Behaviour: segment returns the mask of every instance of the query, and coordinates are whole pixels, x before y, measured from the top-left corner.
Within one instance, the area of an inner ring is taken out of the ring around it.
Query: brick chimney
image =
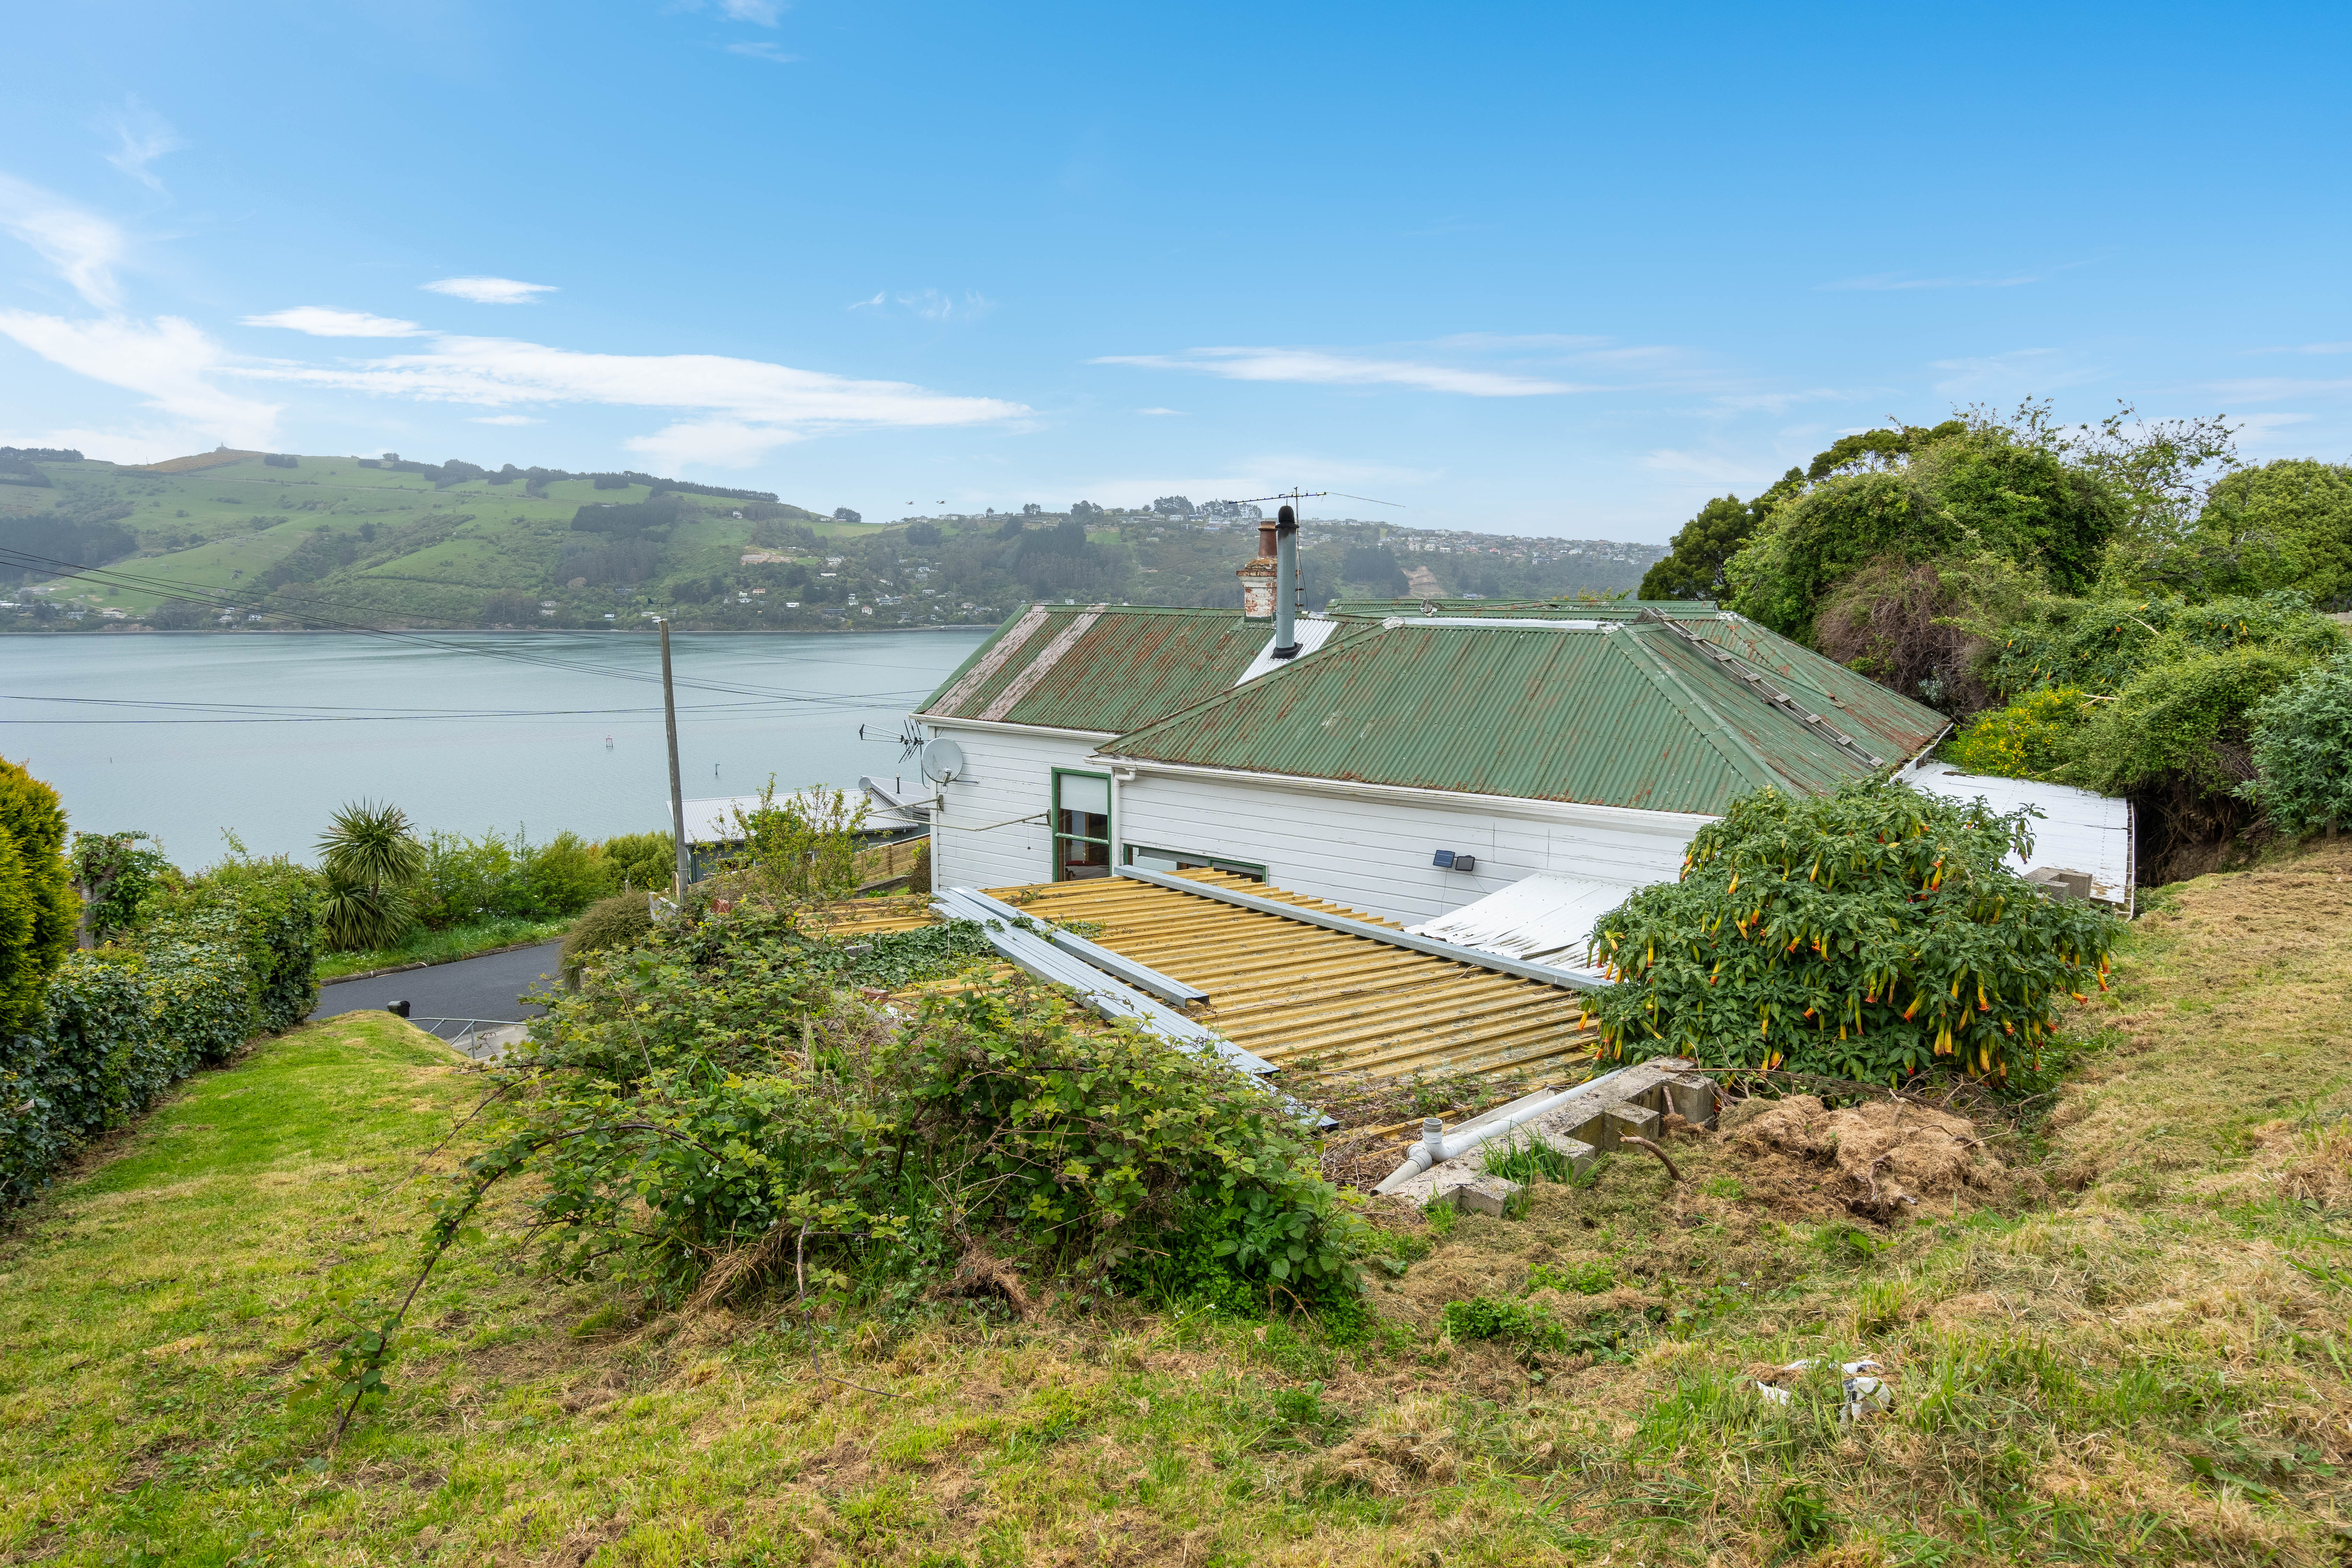
[[[1243,589],[1243,609],[1245,618],[1272,620],[1276,612],[1276,521],[1267,519],[1260,523],[1257,555],[1236,570]]]

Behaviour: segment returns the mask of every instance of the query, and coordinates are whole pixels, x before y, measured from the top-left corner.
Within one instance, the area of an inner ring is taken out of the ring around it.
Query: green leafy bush
[[[2078,688],[2065,687],[2028,692],[2006,708],[1980,713],[1947,745],[1946,757],[1954,766],[1970,773],[2032,779],[2052,779],[2067,760],[2069,742],[2084,724],[2091,705]]]
[[[79,910],[64,856],[67,819],[56,792],[20,766],[0,759],[0,1037],[24,1027],[38,1016],[47,982],[72,947]]]
[[[521,1076],[514,1125],[474,1165],[475,1186],[527,1168],[544,1184],[535,1203],[560,1271],[624,1277],[667,1299],[708,1283],[714,1259],[725,1259],[716,1289],[756,1277],[899,1302],[947,1283],[973,1251],[1122,1290],[1263,1308],[1279,1291],[1312,1305],[1355,1292],[1360,1222],[1318,1173],[1312,1133],[1250,1078],[1139,1033],[1084,1024],[1055,994],[1024,986],[930,997],[897,1017],[845,987],[877,973],[923,979],[970,964],[976,931],[836,943],[805,934],[788,915],[749,903],[656,927],[641,945],[590,960],[581,991],[558,998],[511,1068]]]
[[[2293,834],[2352,823],[2352,656],[2341,656],[2309,670],[2252,709],[2252,760],[2258,773],[2248,790],[2275,826]]]
[[[91,941],[104,943],[131,930],[138,921],[140,904],[174,870],[160,847],[141,847],[140,840],[156,844],[152,836],[141,831],[108,834],[75,833],[69,858],[73,880],[84,904],[83,920]]]
[[[2150,667],[2127,683],[2113,702],[2101,704],[2074,746],[2074,755],[2060,774],[2064,780],[2111,794],[2133,793],[2161,782],[2179,782],[2217,795],[2234,790],[2252,763],[2224,748],[2242,748],[2251,736],[2253,710],[2307,668],[2307,659],[2273,647],[2245,646],[2223,653],[2198,654]]]
[[[668,890],[673,880],[674,843],[670,833],[658,831],[611,837],[596,847],[598,857],[604,862],[611,889],[616,889]]]
[[[194,879],[171,878],[142,905],[137,931],[107,950],[70,953],[47,986],[40,1013],[30,1028],[0,1034],[0,1205],[31,1196],[79,1144],[128,1121],[166,1088],[198,1067],[224,1060],[254,1034],[290,1027],[315,1005],[316,910],[313,876],[284,859],[238,857]]]
[[[2103,982],[2115,922],[2092,905],[2048,900],[2004,866],[2008,854],[2031,848],[2028,817],[1929,797],[1901,784],[1874,780],[1846,784],[1832,795],[1796,799],[1768,790],[1744,796],[1693,839],[1680,881],[1643,889],[1599,923],[1591,947],[1617,983],[1592,1001],[1605,1048],[1621,1059],[1682,1054],[1708,1066],[1760,1069],[1780,1066],[1863,1080],[1890,1080],[1948,1058],[1969,1073],[2000,1077],[2034,1055],[2054,1029],[2057,1000]]]
[[[2042,595],[2024,606],[2001,628],[1985,672],[1990,686],[2007,699],[2046,688],[2073,687],[2091,694],[2116,695],[2144,671],[2196,656],[2252,647],[2270,648],[2301,660],[2328,657],[2346,643],[2344,629],[2314,611],[2307,595],[2278,590],[2252,596],[2228,596],[2200,604],[2162,596],[2073,598]]]
[[[520,826],[510,837],[492,829],[477,837],[435,830],[423,840],[423,864],[411,895],[415,914],[428,929],[438,930],[495,919],[543,920],[576,913],[620,885],[613,865],[578,835],[566,831],[541,845],[533,845]]]

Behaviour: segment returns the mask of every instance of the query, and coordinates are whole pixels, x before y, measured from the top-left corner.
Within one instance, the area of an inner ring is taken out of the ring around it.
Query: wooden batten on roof
[[[1512,1076],[1556,1071],[1592,1057],[1598,1036],[1582,1023],[1583,1001],[1573,991],[1124,878],[988,889],[993,895],[1044,921],[1090,922],[1091,941],[1210,994],[1208,1002],[1192,1015],[1246,1051],[1277,1066],[1384,1079],[1458,1074]],[[828,929],[836,937],[913,929],[935,918],[906,901],[887,911],[843,907]],[[1200,870],[1185,878],[1381,926],[1394,923],[1223,873]]]

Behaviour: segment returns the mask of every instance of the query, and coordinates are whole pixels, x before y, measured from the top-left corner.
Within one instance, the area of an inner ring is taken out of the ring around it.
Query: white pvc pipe
[[[1424,1121],[1423,1141],[1412,1147],[1403,1163],[1374,1187],[1374,1194],[1384,1194],[1445,1161],[1455,1159],[1503,1132],[1512,1131],[1596,1089],[1631,1069],[1631,1066],[1615,1069],[1531,1103],[1507,1110],[1507,1114],[1486,1113],[1494,1120],[1473,1118],[1450,1137],[1443,1136],[1443,1121],[1433,1116]]]

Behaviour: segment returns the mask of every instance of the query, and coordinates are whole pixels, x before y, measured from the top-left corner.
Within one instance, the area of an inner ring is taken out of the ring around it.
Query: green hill
[[[183,629],[318,625],[596,627],[666,614],[683,626],[719,629],[874,629],[996,621],[1011,605],[1043,597],[1190,605],[1236,602],[1234,570],[1254,549],[1254,523],[1105,510],[907,520],[887,526],[825,516],[766,495],[631,473],[597,475],[376,458],[218,451],[141,468],[84,458],[76,452],[0,449],[0,631],[68,631],[135,625]],[[1374,523],[1310,522],[1302,559],[1308,598],[1430,592],[1516,596],[1632,588],[1662,549],[1588,542],[1415,534],[1423,551],[1391,549],[1394,528]]]

